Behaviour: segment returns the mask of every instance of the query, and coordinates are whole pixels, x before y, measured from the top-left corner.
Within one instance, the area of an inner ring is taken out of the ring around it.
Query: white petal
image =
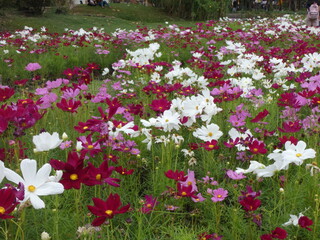
[[[45,208],[45,204],[38,196],[34,194],[30,194],[30,199],[32,206],[36,209],[38,209]]]
[[[27,184],[30,184],[35,181],[35,178],[37,170],[37,163],[35,160],[29,159],[25,159],[21,162],[20,166],[22,174],[22,175],[24,179]]]
[[[0,159],[0,183],[1,183],[5,175],[4,176],[4,172],[5,166],[4,168],[4,164]]]
[[[35,181],[35,184],[34,184],[36,187],[39,186],[48,181],[50,172],[51,172],[51,165],[47,163],[48,164],[44,164],[38,171],[36,175],[36,177],[34,181]]]
[[[37,188],[35,193],[40,196],[51,195],[59,194],[63,193],[64,189],[63,185],[61,183],[53,182],[48,182],[44,184]]]
[[[4,174],[7,179],[8,180],[14,183],[18,184],[20,182],[24,184],[25,184],[25,182],[23,178],[15,172],[10,169],[6,168],[4,170]]]

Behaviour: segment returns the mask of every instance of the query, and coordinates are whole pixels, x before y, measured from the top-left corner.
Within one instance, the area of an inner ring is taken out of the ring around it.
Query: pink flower
[[[234,171],[230,170],[226,170],[228,171],[226,173],[228,177],[234,180],[238,180],[246,178],[245,174],[244,176],[243,173],[239,173],[239,174]]]
[[[30,71],[35,71],[42,68],[40,64],[38,63],[29,63],[25,68],[25,70],[29,71],[32,72]]]
[[[228,191],[223,189],[224,188],[219,188],[214,190],[210,189],[207,189],[207,192],[212,195],[214,196],[210,199],[214,202],[223,201],[228,195]]]

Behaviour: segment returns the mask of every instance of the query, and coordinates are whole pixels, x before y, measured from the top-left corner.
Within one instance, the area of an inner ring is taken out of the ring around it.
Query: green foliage
[[[44,11],[46,6],[48,5],[50,1],[48,0],[17,0],[17,5],[19,9],[27,12],[33,15],[42,15]]]
[[[181,17],[185,19],[199,20],[214,19],[218,19],[225,16],[229,5],[231,1],[221,0],[183,0],[185,1],[179,0],[160,0],[157,5],[163,9],[170,14],[175,15]]]

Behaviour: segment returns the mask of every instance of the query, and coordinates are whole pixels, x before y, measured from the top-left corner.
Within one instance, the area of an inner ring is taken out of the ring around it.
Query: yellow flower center
[[[219,195],[216,196],[219,198],[221,198],[223,196],[219,194]]]
[[[182,196],[186,196],[188,194],[186,192],[182,192],[181,194]]]
[[[152,205],[151,204],[147,204],[146,207],[148,208],[152,208]]]
[[[101,179],[101,174],[97,174],[96,176],[96,180],[100,181]]]
[[[92,145],[88,145],[87,149],[88,148],[89,149],[93,149],[95,147]]]
[[[212,131],[211,133],[210,131],[208,134],[209,137],[212,137],[213,135]]]
[[[301,153],[297,153],[296,156],[297,157],[301,157],[303,155]]]
[[[210,145],[212,144],[208,145],[208,148],[212,149],[213,147],[214,149],[214,145]]]
[[[0,206],[0,215],[5,213],[5,208],[4,208]]]
[[[76,174],[71,174],[70,177],[71,180],[77,180],[78,179],[78,175]]]
[[[32,185],[29,185],[28,188],[29,193],[30,192],[34,192],[36,189],[36,187]]]
[[[72,110],[72,108],[70,107],[68,107],[68,110]]]
[[[253,149],[254,152],[258,152],[258,149],[256,148]]]
[[[167,120],[166,118],[165,122],[169,122],[168,118]]]
[[[113,212],[112,210],[106,210],[105,213],[110,216],[114,213]]]
[[[88,129],[88,126],[84,126],[83,129],[84,130]]]
[[[193,182],[189,181],[187,183],[188,186],[192,185],[192,183]]]

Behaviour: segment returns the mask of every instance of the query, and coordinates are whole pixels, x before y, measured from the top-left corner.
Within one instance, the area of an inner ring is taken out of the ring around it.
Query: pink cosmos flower
[[[35,71],[42,68],[40,64],[38,63],[29,63],[25,68],[25,70],[30,71],[30,72]]]
[[[212,195],[214,196],[210,199],[214,202],[223,201],[228,195],[228,191],[223,189],[224,188],[219,188],[214,190],[210,189],[207,189],[207,192]]]
[[[240,180],[246,178],[245,174],[244,176],[243,173],[239,173],[239,174],[232,170],[227,170],[226,174],[227,174],[228,177],[234,180]]]

